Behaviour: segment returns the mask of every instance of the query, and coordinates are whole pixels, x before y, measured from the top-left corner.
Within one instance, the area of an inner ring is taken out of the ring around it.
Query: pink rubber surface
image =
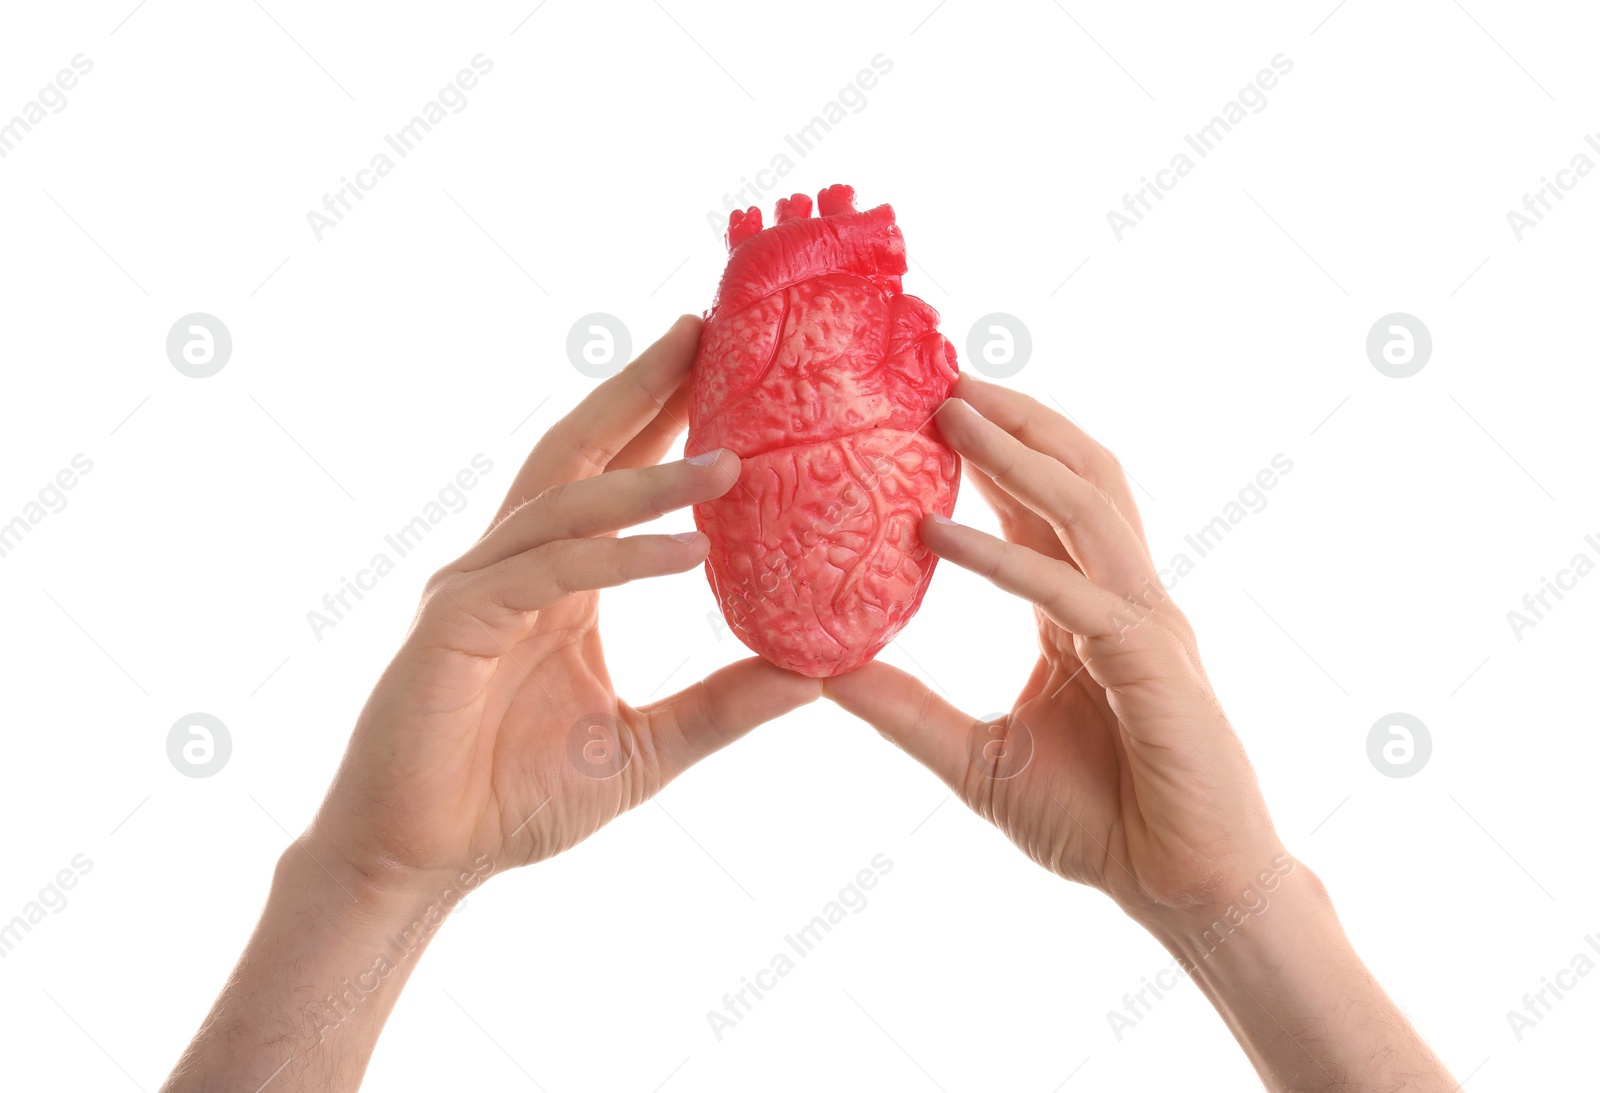
[[[929,420],[958,376],[954,349],[938,331],[935,309],[899,289],[906,266],[903,239],[887,204],[858,213],[850,187],[833,185],[818,195],[816,217],[805,194],[777,202],[777,224],[764,229],[759,208],[734,213],[729,221],[730,258],[705,326],[691,380],[688,456],[726,446],[744,459],[740,481],[724,497],[695,507],[696,523],[712,540],[706,572],[730,628],[751,649],[780,666],[811,676],[839,675],[868,661],[906,625],[921,604],[937,560],[920,542],[916,527],[926,513],[952,514],[960,463]]]

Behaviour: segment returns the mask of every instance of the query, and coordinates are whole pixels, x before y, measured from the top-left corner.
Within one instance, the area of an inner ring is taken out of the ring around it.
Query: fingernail
[[[695,531],[685,532],[670,535],[673,539],[683,543],[693,543],[699,536],[701,532]]]
[[[726,449],[718,448],[688,458],[684,461],[690,465],[701,466],[707,466],[715,463]]]
[[[940,524],[953,526],[955,521],[937,512],[929,513],[930,518],[936,523]]]

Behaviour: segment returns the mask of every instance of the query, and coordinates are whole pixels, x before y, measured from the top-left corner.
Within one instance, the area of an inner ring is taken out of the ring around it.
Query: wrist
[[[354,1089],[394,1003],[429,942],[459,901],[489,874],[466,871],[430,889],[431,879],[371,875],[349,868],[338,855],[309,835],[288,847],[278,861],[262,917],[239,963],[198,1034],[163,1089],[169,1093],[218,1088],[255,1089],[274,1076],[288,1088]]]
[[[305,979],[292,985],[299,1029],[321,1041],[332,1028],[366,1024],[366,1019],[386,1013],[429,944],[467,893],[482,883],[489,871],[465,871],[445,879],[400,870],[375,872],[352,868],[334,849],[309,832],[285,849],[276,866],[263,923],[268,929],[297,935],[295,945],[302,957]]]
[[[1322,920],[1337,926],[1324,886],[1314,872],[1280,847],[1275,853],[1261,856],[1258,869],[1216,890],[1215,896],[1189,905],[1130,908],[1128,913],[1171,951],[1190,972],[1204,962],[1212,961],[1230,945],[1234,951],[1255,947]]]
[[[275,867],[268,907],[286,916],[316,916],[307,922],[344,945],[386,946],[391,959],[397,950],[409,956],[429,940],[459,903],[493,873],[493,863],[485,856],[461,870],[418,871],[361,869],[353,866],[331,846],[309,832],[284,850]]]
[[[1344,933],[1321,880],[1310,869],[1286,855],[1275,883],[1253,885],[1216,913],[1164,913],[1144,922],[1218,1011],[1270,1090],[1412,1089],[1441,1091],[1460,1088],[1373,978]]]

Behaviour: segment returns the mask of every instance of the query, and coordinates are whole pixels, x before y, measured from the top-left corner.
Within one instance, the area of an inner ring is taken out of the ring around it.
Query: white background
[[[156,1088],[220,987],[258,912],[275,858],[316,807],[362,698],[399,640],[425,577],[474,539],[532,440],[592,385],[565,358],[567,329],[590,311],[619,315],[642,347],[680,313],[708,307],[724,252],[705,215],[786,150],[794,168],[762,201],[840,181],[896,208],[914,263],[905,286],[938,307],[964,361],[972,321],[997,310],[1027,323],[1035,354],[1010,384],[1063,406],[1124,459],[1162,562],[1280,452],[1295,469],[1176,590],[1290,849],[1325,879],[1359,951],[1470,1090],[1561,1088],[1590,1073],[1600,975],[1588,977],[1519,1042],[1505,1017],[1600,932],[1593,817],[1597,574],[1518,640],[1505,615],[1600,533],[1594,487],[1594,261],[1600,177],[1587,177],[1519,243],[1505,216],[1600,131],[1593,13],[1582,5],[1469,1],[1122,5],[1085,0],[780,6],[644,0],[442,6],[124,2],[6,6],[0,38],[0,119],[19,109],[79,52],[95,67],[1,163],[0,523],[81,452],[95,467],[0,565],[7,720],[0,774],[0,921],[17,913],[78,853],[94,862],[66,904],[0,961],[4,1084],[17,1088]],[[475,892],[427,954],[378,1047],[371,1089],[800,1089],[1091,1090],[1254,1087],[1255,1077],[1220,1021],[1187,983],[1118,1041],[1105,1016],[1169,958],[1101,896],[1044,874],[869,728],[822,703],[759,730],[571,853]],[[975,715],[1005,708],[1032,664],[1029,610],[954,567],[941,567],[918,617],[883,658],[918,672]],[[635,702],[680,686],[745,652],[708,622],[710,590],[695,572],[606,595],[603,615],[613,676]],[[319,642],[305,617],[480,451],[496,468],[427,542]],[[895,864],[869,901],[719,1043],[705,1018],[879,852]],[[480,52],[495,65],[468,99],[319,243],[305,216]],[[1120,243],[1105,217],[1281,52],[1294,71]],[[232,330],[233,358],[213,379],[186,379],[165,358],[167,329],[189,312],[214,313]],[[1366,359],[1367,330],[1389,312],[1413,313],[1433,332],[1433,358],[1413,379],[1386,379]],[[217,776],[185,778],[166,757],[167,728],[193,710],[223,719],[234,754]],[[1368,728],[1394,710],[1427,724],[1434,754],[1419,775],[1391,779],[1368,762]],[[807,157],[784,144],[881,52],[894,68]],[[966,491],[956,517],[993,528],[976,490]]]

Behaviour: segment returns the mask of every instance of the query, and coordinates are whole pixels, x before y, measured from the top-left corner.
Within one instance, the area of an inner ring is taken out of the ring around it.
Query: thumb
[[[856,670],[824,681],[824,694],[845,710],[861,718],[939,776],[958,795],[964,794],[972,768],[974,746],[981,750],[988,737],[974,730],[981,723],[941,698],[916,677],[886,664],[871,662]]]
[[[818,699],[822,693],[821,681],[789,672],[758,658],[751,658],[723,667],[701,681],[671,696],[639,709],[665,784],[698,762],[742,736],[759,725]]]

